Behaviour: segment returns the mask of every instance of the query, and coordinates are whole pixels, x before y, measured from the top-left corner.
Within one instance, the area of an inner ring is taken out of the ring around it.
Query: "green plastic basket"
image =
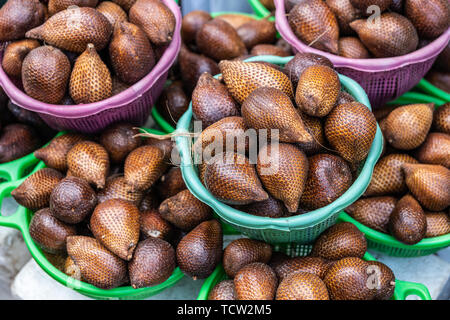
[[[447,102],[435,96],[428,95],[424,93],[410,91],[404,94],[395,100],[392,101],[387,104],[390,105],[403,105],[421,103],[433,103],[437,106],[441,106]]]
[[[191,127],[192,115],[192,104],[178,122],[176,142],[181,155],[181,169],[183,177],[187,186],[194,196],[211,207],[223,221],[231,225],[237,230],[250,237],[272,243],[311,243],[327,228],[335,223],[341,210],[357,200],[364,192],[370,182],[374,166],[381,154],[383,142],[381,131],[378,125],[375,138],[367,158],[360,174],[354,183],[342,196],[332,203],[320,209],[304,214],[286,218],[270,218],[251,215],[233,208],[217,200],[201,183],[191,156],[191,150],[192,138],[187,135]],[[367,96],[361,87],[354,81],[347,77],[340,75],[342,87],[370,109],[370,104]],[[280,65],[286,64],[292,57],[259,56],[248,59],[246,61],[261,60]]]
[[[422,284],[398,280],[396,280],[395,290],[393,295],[392,300],[406,300],[407,297],[411,295],[416,295],[422,300],[432,300],[429,292],[426,286]],[[221,263],[208,278],[204,282],[200,290],[197,300],[208,300],[209,293],[213,289],[215,285],[222,281],[228,279]],[[376,261],[376,259],[367,252],[363,258],[368,261]]]
[[[416,86],[414,89],[425,93],[432,96],[436,97],[441,100],[445,101],[445,103],[446,103],[450,102],[450,94],[436,87],[428,81],[426,79],[422,79]]]
[[[273,14],[258,0],[248,0],[249,3],[253,9],[256,15],[261,18],[264,18],[271,15]],[[268,20],[274,21],[276,17],[272,17]]]
[[[32,256],[44,271],[54,279],[60,283],[86,296],[97,299],[143,299],[155,295],[177,283],[184,276],[179,268],[176,268],[170,278],[160,285],[144,288],[134,289],[130,286],[116,288],[108,290],[98,288],[92,285],[75,279],[68,276],[56,268],[49,262],[40,248],[35,243],[31,237],[29,231],[29,226],[33,213],[29,210],[21,206],[19,206],[16,212],[10,216],[0,216],[0,226],[8,227],[18,229],[22,234],[25,242]],[[5,197],[10,197],[12,191],[20,185],[26,178],[20,180],[4,183],[0,185],[0,208]],[[148,132],[155,134],[165,134],[162,132],[149,129],[144,129]],[[41,161],[37,166],[34,171],[46,167]]]

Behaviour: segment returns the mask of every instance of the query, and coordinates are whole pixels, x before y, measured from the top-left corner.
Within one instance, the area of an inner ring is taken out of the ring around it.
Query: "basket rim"
[[[240,227],[255,229],[269,229],[281,231],[292,231],[311,227],[324,221],[339,212],[359,198],[364,192],[370,182],[374,166],[380,156],[382,150],[383,140],[380,128],[377,123],[377,131],[369,153],[367,157],[363,168],[361,172],[350,188],[339,198],[325,207],[300,215],[284,218],[274,218],[254,216],[231,207],[217,200],[203,185],[200,181],[193,164],[189,145],[190,141],[189,137],[177,135],[175,139],[181,156],[181,169],[184,180],[188,188],[194,196],[214,209],[219,216],[227,222]],[[362,88],[353,80],[343,75],[339,75],[343,87],[347,89],[357,100],[365,105],[371,110],[371,106],[368,97]],[[192,101],[189,108],[179,121],[175,132],[182,135],[187,132],[192,120]],[[292,56],[283,58],[272,56],[258,56],[244,60],[247,62],[255,61],[264,61],[277,64],[285,64],[293,58]]]
[[[119,108],[134,102],[147,92],[167,72],[177,57],[179,51],[181,46],[181,14],[180,9],[175,0],[162,0],[175,16],[176,24],[174,36],[170,44],[165,50],[161,58],[148,75],[127,89],[118,94],[101,101],[89,104],[78,104],[71,106],[48,104],[37,100],[29,96],[15,85],[4,71],[0,63],[0,85],[14,103],[25,109],[39,113],[61,118],[71,119],[78,118],[83,118],[95,115],[107,110]]]
[[[429,60],[435,57],[443,50],[450,40],[450,27],[439,37],[424,47],[402,56],[386,58],[360,59],[356,59],[346,58],[310,47],[305,44],[297,38],[289,25],[285,8],[284,0],[274,0],[276,10],[275,14],[276,18],[275,22],[277,29],[284,39],[295,48],[301,52],[310,52],[322,55],[326,57],[338,68],[348,68],[366,72],[382,72],[389,71]]]

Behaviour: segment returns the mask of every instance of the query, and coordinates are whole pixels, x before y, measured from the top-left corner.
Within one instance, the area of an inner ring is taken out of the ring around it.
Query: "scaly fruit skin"
[[[201,27],[207,22],[212,19],[211,15],[207,12],[202,10],[195,10],[188,13],[184,16],[182,20],[181,35],[184,43],[189,44],[195,44],[196,36]]]
[[[202,124],[205,128],[224,118],[234,116],[239,116],[239,107],[225,86],[218,80],[212,77],[212,75],[208,73],[203,73],[199,79],[195,88],[192,94],[192,108],[195,119],[202,121]]]
[[[259,44],[267,44],[275,42],[276,36],[276,30],[274,22],[269,21],[265,19],[259,20],[252,20],[244,24],[237,29],[237,33],[244,43],[248,50],[250,50],[254,47]]]
[[[98,51],[104,49],[107,45],[110,39],[112,32],[112,26],[106,17],[95,9],[88,7],[80,8],[76,7],[64,10],[54,15],[42,25],[25,33],[27,38],[42,40],[49,44],[68,51],[80,53],[86,50],[87,44],[92,43]]]
[[[108,200],[113,199],[120,199],[128,201],[132,203],[137,206],[140,204],[144,194],[141,190],[133,190],[133,188],[125,182],[125,177],[121,174],[116,174],[107,178],[105,188],[98,192],[98,200],[100,204]]]
[[[148,190],[144,195],[139,207],[139,209],[141,212],[153,209],[158,209],[159,205],[159,201],[157,196],[155,192],[152,190]]]
[[[171,41],[174,33],[176,22],[175,17],[171,10],[162,2],[158,0],[137,0],[130,10],[129,15],[130,22],[138,26],[146,33],[152,44],[159,46],[163,46],[169,44]]]
[[[441,236],[450,233],[450,219],[449,215],[444,212],[425,212],[427,223],[427,228],[425,237],[428,238]]]
[[[69,90],[71,98],[78,104],[87,104],[97,102],[109,98],[112,94],[112,79],[108,67],[103,62],[98,54],[94,45],[90,43],[84,53],[79,56],[76,61],[70,78]]]
[[[24,39],[13,42],[7,45],[6,49],[3,56],[2,66],[5,73],[11,77],[20,78],[22,74],[22,69],[23,61],[28,53],[41,45],[37,40]]]
[[[366,106],[357,102],[343,104],[335,107],[328,116],[325,123],[325,136],[330,144],[343,158],[351,163],[356,163],[364,160],[367,156],[374,140],[377,128],[377,124],[374,116]]]
[[[369,266],[367,272],[371,275],[376,277],[375,282],[375,288],[376,292],[374,298],[376,300],[389,300],[393,296],[395,288],[395,276],[393,272],[389,267],[382,263],[377,261],[368,261]]]
[[[82,135],[74,133],[68,133],[55,138],[51,141],[49,145],[34,152],[35,157],[41,160],[49,167],[63,172],[67,171],[67,159],[66,161],[67,154],[73,146],[79,142],[83,141],[86,138]]]
[[[190,96],[189,99],[183,89],[183,81],[174,81],[168,86],[164,88],[162,93],[156,104],[157,109],[164,119],[174,126],[176,126],[177,122],[186,111],[188,109],[190,102]]]
[[[351,29],[349,25],[351,22],[361,17],[361,11],[353,6],[349,0],[326,0],[326,4],[328,5],[330,9],[336,16],[338,23],[339,27],[339,31],[341,35],[353,35],[355,31]]]
[[[116,25],[112,39],[109,46],[109,52],[113,69],[120,80],[127,84],[131,85],[137,82],[146,76],[151,71],[155,64],[155,57],[151,45],[144,32],[137,26],[131,23],[123,22]]]
[[[401,166],[406,163],[415,164],[419,163],[416,159],[406,154],[396,154],[390,154],[384,157],[375,165],[371,181],[367,189],[364,194],[366,196],[378,196],[394,194],[401,194],[407,191],[407,188],[404,174]]]
[[[234,287],[234,281],[232,280],[224,280],[219,283],[215,285],[213,289],[210,292],[208,296],[208,300],[237,300],[236,293]]]
[[[31,238],[44,250],[50,253],[63,253],[66,249],[66,241],[67,237],[76,235],[76,230],[74,226],[70,226],[59,220],[53,216],[49,208],[45,208],[36,212],[33,216],[30,223],[29,230]]]
[[[162,175],[167,167],[164,152],[160,149],[154,146],[143,146],[136,149],[129,154],[125,161],[124,170],[125,182],[129,184],[134,189],[143,191],[149,189]]]
[[[416,156],[420,163],[427,164],[432,164],[441,165],[450,168],[450,135],[442,133],[430,133],[427,137],[425,141],[416,152]]]
[[[222,257],[223,237],[221,225],[217,220],[212,220],[203,222],[182,238],[177,247],[176,251],[177,263],[183,273],[195,279],[202,279],[207,277],[213,272],[215,268],[220,262]]]
[[[122,7],[124,10],[129,11],[132,6],[133,6],[136,1],[137,0],[111,0],[115,3]]]
[[[212,212],[211,208],[196,198],[192,194],[189,190],[185,189],[174,196],[167,199],[162,202],[159,208],[159,212],[163,218],[178,228],[184,231],[190,231],[202,222],[212,219]]]
[[[258,177],[256,171],[255,166],[251,164],[247,158],[241,154],[230,152],[226,152],[215,157],[206,164],[206,170],[204,176],[205,187],[220,201],[234,205],[247,204],[268,199],[268,195],[264,190]]]
[[[309,164],[307,158],[303,152],[293,145],[281,143],[274,145],[267,145],[260,149],[256,168],[259,176],[264,186],[273,197],[284,202],[286,207],[290,213],[295,213],[298,208],[299,202],[307,181]]]
[[[284,211],[283,204],[279,201],[273,198],[274,197],[269,197],[267,200],[261,201],[246,205],[240,206],[236,206],[236,209],[253,215],[265,217],[277,218],[286,216],[290,215]]]
[[[135,129],[133,125],[124,123],[118,123],[114,124],[102,132],[100,138],[100,142],[105,148],[108,152],[110,156],[111,162],[121,164],[129,153],[140,146],[142,142],[141,138],[135,136],[139,134],[139,130]]]
[[[370,54],[360,40],[356,37],[342,37],[339,41],[339,55],[347,58],[356,59],[368,59],[370,58]]]
[[[282,280],[277,290],[276,296],[276,300],[329,300],[329,295],[325,283],[316,275],[310,273],[302,272],[297,272],[289,275]]]
[[[315,65],[321,65],[326,66],[333,69],[334,67],[332,62],[327,58],[323,56],[317,54],[305,52],[299,52],[285,65],[284,69],[295,88],[297,87],[298,81],[302,73],[309,67]]]
[[[386,117],[384,129],[382,130],[387,142],[397,149],[406,150],[411,150],[421,145],[425,141],[431,126],[433,118],[434,106],[433,104],[414,104],[396,108]]]
[[[284,280],[287,276],[293,273],[302,272],[313,274],[317,276],[321,279],[323,279],[329,267],[327,261],[320,257],[312,257],[309,256],[305,257],[299,257],[289,258],[285,260],[280,262],[273,266],[271,265],[276,273],[278,278],[280,282]]]
[[[433,124],[435,129],[440,132],[450,134],[450,102],[445,104],[440,107],[435,111]]]
[[[172,238],[174,232],[173,227],[169,222],[162,218],[161,214],[159,213],[157,209],[150,209],[152,210],[141,211],[140,216],[140,229],[142,237],[145,239],[150,237],[157,238],[168,241]]]
[[[381,13],[385,11],[389,8],[392,3],[392,0],[350,0],[350,4],[354,7],[361,11],[362,15],[369,16],[374,13],[372,11],[368,11],[368,8],[373,5],[378,7]]]
[[[126,22],[128,19],[127,13],[118,5],[116,3],[109,1],[103,1],[98,5],[96,9],[106,17],[113,27],[117,24],[121,22]]]
[[[187,188],[183,179],[182,174],[180,167],[172,167],[164,174],[155,186],[155,190],[161,199],[166,199],[172,197],[176,195],[180,192],[187,189]]]
[[[71,69],[70,63],[66,55],[58,49],[50,46],[41,46],[31,51],[25,58],[22,65],[22,81],[25,91],[30,97],[43,102],[53,104],[58,104],[63,98],[65,94],[70,75]]]
[[[423,210],[418,202],[410,195],[406,195],[398,201],[396,206],[390,217],[389,228],[392,235],[400,241],[406,244],[412,245],[417,243],[425,237],[427,226],[427,221]]]
[[[288,95],[281,91],[275,88],[265,87],[256,89],[248,95],[241,107],[242,116],[247,127],[258,130],[266,130],[268,138],[272,136],[271,129],[279,129],[279,142],[302,143],[312,143],[313,137],[307,130],[300,115],[292,103]]]
[[[70,257],[78,268],[84,280],[99,288],[106,289],[111,289],[122,285],[125,281],[127,274],[127,263],[109,251],[94,238],[82,236],[72,236],[67,238],[67,251]]]
[[[0,41],[2,42],[23,39],[27,31],[42,24],[45,20],[45,6],[38,0],[9,0],[4,4],[0,10]]]
[[[450,24],[450,6],[447,0],[405,0],[405,15],[410,20],[417,30],[418,34],[422,37],[429,39],[434,39],[438,37],[447,30]]]
[[[11,192],[12,197],[21,205],[33,211],[45,208],[49,206],[50,197],[51,193],[57,184],[63,179],[63,175],[59,172],[53,169],[48,168],[44,168],[39,170],[30,176],[18,187]]]
[[[234,279],[235,290],[237,299],[240,300],[273,300],[275,296],[278,283],[278,280],[274,271],[266,264],[258,262],[254,262],[241,268]]]
[[[239,57],[247,52],[245,45],[235,29],[225,21],[220,19],[213,19],[203,24],[197,33],[196,38],[196,43],[200,52],[217,61],[228,60]]]
[[[438,165],[414,164],[404,164],[403,168],[406,178],[406,183],[410,191],[421,204],[427,209],[433,211],[441,211],[446,209],[450,204],[450,170],[442,166]]]
[[[352,175],[348,164],[341,158],[337,156],[329,154],[318,154],[309,158],[309,168],[308,179],[306,183],[305,188],[300,201],[300,206],[303,208],[313,210],[323,207],[334,201],[343,194],[352,185]]]
[[[325,135],[323,126],[323,122],[321,118],[312,117],[305,114],[299,113],[304,123],[304,124],[308,131],[313,137],[313,141],[306,143],[298,143],[297,146],[307,155],[313,155],[323,150],[327,143],[325,139]]]
[[[272,249],[271,245],[264,242],[245,238],[241,238],[233,241],[225,248],[223,256],[223,266],[228,277],[234,278],[240,269],[249,264],[255,262],[268,263],[272,255]]]
[[[104,147],[92,141],[82,141],[73,146],[67,154],[67,161],[68,169],[72,175],[82,178],[95,186],[99,189],[103,189],[105,186],[110,167],[109,158],[108,154]]]
[[[346,212],[355,219],[365,225],[371,228],[384,233],[388,233],[388,226],[390,217],[394,209],[397,202],[396,198],[388,196],[382,197],[376,197],[360,199],[348,207],[346,208]]]
[[[85,7],[90,7],[94,8],[98,5],[98,0],[49,0],[48,3],[48,14],[51,16],[59,12],[67,9],[72,6]]]
[[[131,286],[136,289],[145,287],[154,286],[162,283],[170,277],[176,266],[175,251],[169,243],[163,240],[154,238],[149,238],[139,243],[137,247],[133,258],[130,262],[128,267],[130,278]]]
[[[367,250],[367,243],[364,234],[354,225],[348,222],[344,222],[333,226],[324,231],[315,242],[311,254],[313,256],[318,256],[328,260],[339,260],[346,257],[357,257],[362,258]]]
[[[350,23],[350,25],[357,33],[361,41],[376,58],[394,57],[404,55],[416,50],[419,41],[417,32],[412,23],[405,17],[399,14],[392,12],[381,14],[376,23],[370,22],[364,19],[356,20]]]
[[[259,55],[273,55],[282,57],[286,57],[291,55],[291,53],[286,51],[286,50],[277,46],[269,44],[259,44],[255,46],[254,46],[250,52],[250,55],[258,56]]]
[[[292,84],[289,79],[284,73],[269,66],[263,64],[238,61],[220,61],[219,67],[226,85],[229,91],[238,103],[242,104],[246,99],[255,89],[263,87],[269,87],[281,90],[284,93],[290,98],[293,98],[293,89]]]
[[[34,129],[30,126],[22,124],[11,124],[2,128],[2,133],[0,137],[0,163],[4,163],[12,161],[20,158],[30,153],[34,150],[39,147],[39,139]]]
[[[300,110],[311,116],[322,117],[328,115],[335,105],[339,95],[341,87],[338,75],[333,69],[326,66],[319,65],[315,65],[309,67],[303,71],[299,78],[299,79],[296,91],[295,101]]]
[[[50,208],[54,216],[65,223],[76,224],[81,222],[90,214],[91,214],[97,204],[97,196],[94,190],[90,186],[88,182],[82,179],[75,177],[69,177],[60,181],[53,190],[50,197]]]
[[[314,48],[332,53],[337,54],[338,48],[339,29],[337,20],[335,16],[328,6],[323,1],[317,0],[301,0],[290,12],[288,18],[288,22],[294,33],[299,39],[307,45],[311,45]]]
[[[138,243],[140,230],[139,219],[139,211],[136,206],[127,201],[118,199],[111,199],[99,204],[95,209],[90,220],[90,227],[96,239],[112,252],[124,260],[130,261],[133,256],[134,251]]]

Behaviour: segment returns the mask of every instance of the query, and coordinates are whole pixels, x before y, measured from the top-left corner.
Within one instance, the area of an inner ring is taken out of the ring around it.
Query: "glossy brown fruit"
[[[258,262],[254,262],[241,268],[234,279],[235,290],[237,299],[240,300],[273,300],[275,296],[278,282],[275,272],[266,264]]]
[[[108,67],[103,62],[97,52],[96,47],[92,44],[88,44],[86,51],[77,58],[70,79],[69,89],[71,98],[78,104],[89,104],[109,98],[112,94],[112,79]]]
[[[240,27],[246,23],[247,23],[256,19],[252,17],[240,14],[228,13],[230,14],[226,13],[224,14],[216,17],[215,19],[220,19],[225,21],[230,24],[233,28],[237,30]]]
[[[435,111],[433,123],[434,128],[438,131],[444,133],[450,134],[450,103],[446,103],[440,107]]]
[[[195,279],[202,279],[208,277],[214,270],[216,266],[220,263],[222,256],[223,239],[222,228],[220,224],[217,220],[211,220],[203,222],[182,238],[178,245],[176,250],[177,262],[182,272]]]
[[[283,204],[279,201],[269,196],[267,200],[256,202],[246,205],[236,207],[237,209],[250,214],[258,216],[276,218],[283,217],[288,215],[284,210]]]
[[[66,251],[66,241],[67,237],[76,235],[76,230],[74,226],[67,225],[54,217],[49,208],[38,210],[32,217],[29,228],[31,238],[44,250],[50,253],[61,253]]]
[[[269,44],[258,44],[251,49],[250,54],[254,56],[263,55],[271,55],[283,57],[286,57],[291,55],[291,53],[275,45]]]
[[[100,137],[100,142],[108,152],[112,163],[119,164],[123,162],[129,153],[140,146],[142,141],[140,137],[136,137],[137,134],[139,134],[139,130],[135,129],[133,125],[124,123],[118,123],[113,125],[103,131]]]
[[[161,150],[166,161],[169,161],[171,157],[173,148],[175,146],[175,142],[170,139],[164,139],[164,140],[152,138],[146,138],[144,141],[144,145],[151,146],[155,147]]]
[[[195,10],[188,13],[184,16],[182,20],[181,34],[184,44],[194,44],[196,40],[196,36],[201,27],[207,22],[212,19],[211,15],[207,12],[202,10]]]
[[[428,80],[428,81],[438,88],[448,93],[450,93],[450,72],[440,72],[433,69],[424,77]]]
[[[49,207],[50,196],[56,185],[63,179],[63,175],[58,171],[48,168],[43,168],[34,173],[27,178],[15,189],[11,193],[12,197],[21,205],[33,211]]]
[[[128,89],[130,86],[122,82],[117,76],[113,75],[112,78],[112,96],[116,95]]]
[[[206,166],[206,170],[204,176],[205,187],[220,201],[230,204],[238,205],[241,204],[249,204],[253,202],[262,201],[268,199],[268,195],[264,190],[258,177],[254,165],[250,164],[249,160],[243,155],[231,152],[227,152],[213,158]]]
[[[98,5],[98,0],[49,0],[48,3],[48,14],[51,16],[59,12],[67,9],[72,6],[83,7],[90,7],[94,8]]]
[[[357,59],[370,59],[370,54],[366,48],[360,40],[356,37],[343,37],[339,39],[339,55],[346,58]]]
[[[425,141],[416,152],[416,156],[418,160],[422,163],[427,164],[432,164],[441,165],[450,168],[450,135],[442,133],[430,133],[427,137]]]
[[[450,42],[438,56],[433,66],[435,70],[436,69],[446,73],[450,73]]]
[[[110,166],[108,153],[102,146],[94,142],[88,141],[83,141],[74,145],[67,154],[67,161],[68,169],[72,175],[82,178],[91,184],[95,185],[98,189],[103,189],[106,183],[106,179],[108,175]]]
[[[375,165],[371,181],[364,195],[367,196],[376,196],[396,194],[401,194],[406,192],[407,188],[404,174],[401,166],[406,163],[416,164],[419,162],[412,157],[406,154],[402,154],[394,153],[395,154],[390,154],[384,157]]]
[[[136,1],[137,0],[112,0],[112,1],[120,6],[125,10],[128,12],[132,6],[133,6]]]
[[[312,117],[303,113],[299,112],[304,124],[308,131],[313,137],[313,141],[306,143],[298,143],[297,146],[307,155],[312,155],[317,153],[324,149],[327,143],[325,139],[325,135],[323,126],[321,118]]]
[[[67,238],[67,250],[70,257],[79,269],[83,279],[99,288],[110,289],[120,286],[124,283],[127,275],[127,263],[109,251],[94,238],[82,236],[73,236]]]
[[[392,57],[401,56],[416,50],[418,43],[418,37],[417,32],[413,25],[408,19],[403,16],[393,12],[381,14],[376,23],[363,19],[356,20],[350,23],[350,25],[357,33],[360,39],[367,49],[377,58]],[[395,34],[395,37],[391,37],[390,34]]]
[[[199,79],[195,88],[192,94],[192,106],[193,114],[196,120],[202,121],[203,127],[207,127],[226,117],[239,116],[239,107],[225,86],[218,80],[214,78],[208,73],[203,73]]]
[[[183,81],[173,81],[169,86],[165,87],[161,95],[156,104],[156,107],[159,112],[164,118],[167,121],[174,126],[176,126],[178,120],[185,112],[188,109],[190,101],[183,89]]]
[[[348,214],[361,223],[371,228],[384,233],[388,233],[388,225],[390,217],[394,209],[397,202],[396,198],[388,196],[382,197],[374,197],[361,199],[357,201],[345,209]]]
[[[30,153],[34,150],[39,147],[39,139],[34,129],[28,125],[20,124],[11,124],[3,127],[0,137],[0,163],[4,163],[12,161],[20,158]]]
[[[133,258],[130,262],[128,268],[130,277],[131,285],[134,289],[158,285],[162,283],[168,279],[174,271],[176,264],[175,251],[169,243],[163,240],[154,238],[148,238],[138,244]]]
[[[405,0],[405,15],[410,20],[417,30],[418,33],[421,37],[429,39],[434,39],[438,37],[447,30],[450,25],[450,6],[447,0]]]
[[[142,191],[138,190],[133,190],[133,188],[125,182],[125,177],[121,174],[116,174],[107,178],[105,188],[98,192],[98,200],[100,204],[108,200],[115,199],[120,199],[128,201],[132,203],[137,206],[140,205],[142,199],[144,195]]]
[[[41,45],[37,40],[24,39],[13,42],[7,45],[6,49],[3,55],[2,66],[5,73],[11,77],[20,78],[22,74],[22,67],[23,61],[28,53]]]
[[[428,238],[441,236],[450,233],[450,219],[449,215],[444,212],[425,212],[426,219],[427,223],[427,227],[425,237]]]
[[[237,299],[236,294],[234,287],[234,281],[232,280],[223,280],[214,286],[214,287],[210,292],[208,296],[208,300],[235,300]]]
[[[297,212],[299,202],[307,180],[309,167],[307,158],[303,152],[293,145],[281,143],[279,144],[273,144],[265,146],[260,149],[256,168],[261,181],[268,192],[275,198],[283,202],[290,213]]]
[[[84,52],[88,44],[92,43],[95,47],[99,51],[105,48],[109,41],[113,30],[111,24],[105,16],[93,8],[85,7],[80,8],[74,7],[62,11],[52,16],[43,24],[38,27],[31,30],[26,33],[27,38],[42,40],[46,43],[68,51],[80,53]]]
[[[243,62],[241,61],[220,61],[219,67],[226,85],[229,91],[239,104],[242,104],[246,99],[255,89],[263,87],[269,87],[281,90],[284,93],[291,99],[293,96],[293,91],[292,84],[287,76],[282,72],[264,64]]]
[[[361,11],[353,6],[349,0],[326,0],[326,4],[328,5],[330,9],[335,15],[337,19],[339,27],[339,31],[341,35],[352,35],[356,32],[348,25],[353,21],[361,17]]]
[[[237,29],[237,33],[244,43],[248,50],[251,50],[255,46],[259,44],[267,44],[274,43],[276,38],[276,32],[275,23],[266,19],[262,19],[258,20],[252,20],[244,24]]]
[[[3,42],[22,39],[27,31],[42,24],[45,18],[45,6],[37,0],[8,0],[2,7],[0,10],[0,41]]]
[[[196,38],[196,43],[200,52],[217,61],[233,59],[247,53],[245,45],[235,29],[225,21],[220,19],[213,19],[203,24],[197,33]]]
[[[176,22],[175,17],[171,10],[160,0],[137,0],[129,11],[129,18],[130,22],[140,27],[147,35],[152,44],[159,46],[163,46],[168,44],[171,42],[175,29]]]
[[[116,26],[109,48],[109,53],[113,70],[120,80],[127,84],[131,85],[137,82],[146,76],[151,71],[155,64],[155,58],[151,44],[147,38],[146,34],[137,26],[131,23],[126,22],[122,22]]]
[[[403,150],[410,150],[416,148],[424,142],[427,136],[431,126],[433,118],[434,104],[411,104],[413,105],[402,106],[395,109],[387,116],[383,134],[389,144],[390,144],[395,148]]]
[[[310,273],[302,272],[296,272],[289,275],[282,280],[277,290],[276,296],[276,300],[329,300],[329,295],[325,283],[316,275]]]
[[[366,106],[357,102],[343,104],[335,107],[328,116],[325,123],[325,134],[327,139],[330,144],[343,158],[351,163],[356,163],[364,160],[367,156],[374,140],[377,128],[377,124],[374,116]]]
[[[53,215],[60,220],[66,223],[73,224],[81,223],[88,215],[92,213],[97,203],[97,196],[95,192],[85,180],[75,177],[67,177],[59,182],[52,191],[50,198],[50,209]]]
[[[154,146],[147,145],[138,148],[131,152],[126,159],[124,167],[125,182],[137,190],[148,190],[162,175],[167,167],[164,152],[160,149]]]
[[[140,229],[139,220],[139,211],[136,206],[127,201],[119,199],[111,199],[99,204],[95,209],[90,220],[90,227],[96,239],[112,252],[124,260],[130,261],[138,242]]]
[[[328,260],[339,260],[346,257],[357,257],[362,258],[367,250],[367,243],[364,235],[354,224],[347,222],[343,222],[330,227],[321,234],[315,242],[311,254],[313,256],[318,256]]]
[[[381,13],[387,10],[390,6],[392,2],[392,0],[350,0],[351,5],[355,7],[356,9],[360,10],[363,15],[368,16],[369,16],[374,13],[373,10],[367,9],[371,6],[374,5],[378,7]]]
[[[287,276],[293,273],[301,272],[313,274],[323,279],[328,269],[328,264],[326,260],[320,257],[312,257],[309,256],[305,257],[300,257],[288,258],[272,267],[275,271],[280,282],[284,280]]]
[[[161,199],[166,199],[174,196],[180,192],[187,189],[187,188],[183,179],[182,174],[180,167],[173,167],[168,170],[168,172],[164,174],[158,182],[155,188],[158,194]]]
[[[159,205],[159,201],[157,196],[155,192],[152,190],[150,190],[145,193],[143,198],[139,207],[139,209],[141,212],[153,209],[158,209]]]
[[[127,13],[117,4],[113,2],[109,1],[103,1],[98,5],[96,9],[106,17],[113,27],[118,23],[127,21],[128,19]]]
[[[159,208],[160,213],[163,218],[171,223],[176,227],[184,231],[190,231],[202,222],[212,219],[212,212],[211,208],[199,200],[186,189],[167,199],[162,202]]]
[[[334,70],[326,66],[319,65],[315,65],[309,67],[303,71],[299,78],[299,79],[296,91],[295,101],[300,110],[311,116],[322,117],[328,115],[335,105],[340,92],[341,87],[338,75]]]
[[[315,65],[319,65],[326,66],[330,68],[334,68],[333,63],[327,58],[323,56],[312,53],[304,53],[300,52],[295,55],[293,59],[286,64],[284,69],[295,88],[297,87],[298,81],[302,73],[308,68]]]
[[[314,210],[326,206],[341,196],[352,185],[352,175],[348,164],[341,158],[337,156],[329,154],[318,154],[309,158],[309,168],[308,179],[300,201],[300,205],[302,208]]]
[[[264,242],[245,238],[241,238],[233,241],[225,248],[223,256],[223,265],[226,273],[229,278],[234,278],[240,269],[247,265],[255,262],[268,263],[271,258],[272,253],[272,249],[271,245]]]
[[[168,241],[171,239],[174,233],[174,229],[172,225],[164,219],[163,219],[161,215],[156,208],[151,210],[141,211],[140,216],[140,229],[142,237],[145,239],[150,237],[157,238]]]
[[[403,168],[406,178],[406,183],[410,191],[421,204],[425,208],[432,211],[442,211],[450,205],[450,170],[442,166],[438,165],[414,164],[404,164]]]
[[[368,265],[367,271],[370,276],[369,280],[368,285],[372,287],[375,292],[374,300],[389,300],[393,296],[395,288],[395,276],[393,272],[389,267],[382,263],[377,261],[368,261],[369,267]]]
[[[338,53],[338,48],[339,28],[337,20],[335,16],[325,2],[318,0],[301,0],[290,12],[288,18],[289,25],[294,33],[302,42],[315,48],[321,50],[336,54]]]
[[[427,221],[423,210],[418,202],[410,195],[406,195],[398,201],[396,206],[390,217],[389,228],[392,235],[400,241],[406,244],[412,245],[417,243],[425,237],[427,226]]]
[[[25,91],[30,97],[43,102],[53,104],[58,104],[63,98],[65,94],[69,79],[71,70],[70,63],[68,59],[64,53],[58,49],[50,46],[41,46],[31,51],[25,58],[22,65],[22,81]]]
[[[246,99],[242,105],[241,110],[242,116],[247,127],[259,130],[267,130],[267,137],[271,136],[271,129],[279,129],[279,141],[283,142],[298,143],[310,143],[314,140],[312,136],[308,131],[300,115],[292,103],[288,95],[277,89],[268,87],[254,89]]]

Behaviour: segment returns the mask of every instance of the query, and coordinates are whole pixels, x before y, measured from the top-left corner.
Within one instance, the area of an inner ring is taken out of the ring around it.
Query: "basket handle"
[[[8,227],[17,229],[23,233],[24,227],[24,220],[23,220],[25,208],[19,205],[15,213],[9,216],[0,215],[0,226]],[[25,179],[22,179],[17,181],[8,182],[0,184],[0,200],[1,198],[0,205],[1,205],[2,200],[6,197],[10,196],[12,190],[16,189]]]
[[[432,300],[431,296],[427,287],[424,285],[420,283],[408,282],[406,281],[396,280],[395,295],[396,300],[406,300],[406,298],[410,295],[414,295],[418,296],[421,300]]]
[[[8,181],[14,181],[18,180],[22,178],[25,171],[33,166],[35,166],[39,161],[32,153],[22,158],[6,163],[0,165],[0,177]]]

